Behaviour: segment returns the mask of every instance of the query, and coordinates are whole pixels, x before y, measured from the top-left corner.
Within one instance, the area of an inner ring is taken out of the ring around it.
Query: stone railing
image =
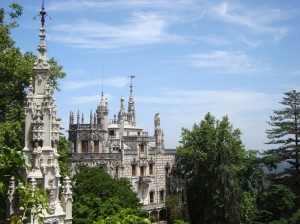
[[[72,161],[91,160],[97,160],[101,159],[106,160],[121,160],[121,153],[73,153],[72,155],[71,153],[72,159]]]
[[[161,209],[165,208],[165,204],[163,203],[152,203],[154,204],[143,205],[142,208],[148,211],[154,210]]]
[[[175,155],[176,153],[176,149],[165,149],[164,152],[164,154],[171,155]]]

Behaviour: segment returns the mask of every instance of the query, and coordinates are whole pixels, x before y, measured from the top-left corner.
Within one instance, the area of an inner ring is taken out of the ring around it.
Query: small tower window
[[[144,166],[141,166],[140,169],[140,176],[144,176]]]

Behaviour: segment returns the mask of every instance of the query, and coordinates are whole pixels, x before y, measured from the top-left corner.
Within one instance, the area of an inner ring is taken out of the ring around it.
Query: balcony
[[[139,176],[138,183],[140,185],[147,185],[152,181],[150,176]]]

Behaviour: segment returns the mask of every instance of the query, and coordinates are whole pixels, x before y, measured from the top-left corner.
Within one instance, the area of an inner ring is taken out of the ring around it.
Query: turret
[[[160,120],[159,113],[157,113],[154,118],[155,131],[154,135],[155,137],[156,151],[159,155],[159,153],[163,153],[164,143],[163,131],[162,130],[160,127]]]
[[[108,104],[107,100],[104,100],[104,96],[102,91],[100,105],[98,106],[96,111],[97,115],[97,123],[100,127],[100,129],[105,130],[107,131],[108,125],[108,112],[109,112],[108,108]]]
[[[136,117],[135,113],[134,100],[132,92],[133,92],[132,87],[133,89],[132,80],[132,79],[136,77],[134,76],[130,76],[131,80],[130,87],[130,95],[128,103],[128,108],[127,119],[129,124],[133,126],[136,126],[136,120],[135,122]]]
[[[126,117],[126,113],[124,107],[124,97],[122,96],[120,100],[121,102],[120,109],[118,115],[118,123],[125,122],[127,120]]]

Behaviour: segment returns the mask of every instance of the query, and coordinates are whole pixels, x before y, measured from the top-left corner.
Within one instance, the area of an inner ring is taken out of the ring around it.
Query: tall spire
[[[101,95],[103,99],[103,64],[102,66],[102,94]]]
[[[39,37],[40,37],[40,42],[37,48],[37,49],[39,52],[39,54],[36,60],[34,65],[34,69],[50,69],[46,56],[47,48],[45,42],[46,38],[45,31],[45,18],[47,15],[44,5],[44,0],[42,2],[42,7],[40,13],[35,17],[33,18],[40,17],[41,19],[41,25]]]
[[[37,48],[39,54],[33,68],[34,76],[35,74],[34,84],[35,88],[33,88],[33,82],[30,81],[29,91],[27,95],[27,101],[25,111],[25,125],[24,130],[25,136],[23,152],[25,164],[23,168],[22,173],[25,182],[30,183],[34,186],[41,188],[47,192],[48,201],[50,206],[49,210],[44,210],[41,216],[44,220],[43,223],[49,223],[58,222],[62,224],[72,224],[72,198],[70,188],[68,181],[65,186],[68,191],[62,191],[65,193],[63,202],[59,199],[60,183],[60,170],[58,162],[59,155],[57,151],[57,143],[59,139],[59,121],[56,116],[57,111],[56,107],[56,103],[53,91],[53,86],[49,80],[50,68],[45,54],[47,50],[45,43],[45,18],[46,14],[43,0],[42,5],[42,9],[39,16],[41,15],[40,42]],[[32,218],[25,221],[30,224],[37,223]],[[70,119],[72,122],[72,114]]]
[[[135,126],[136,126],[135,117],[135,113],[134,100],[132,92],[133,92],[133,88],[132,81],[134,77],[135,79],[135,76],[128,76],[131,78],[130,87],[130,95],[128,103],[128,108],[127,119],[130,125]]]

